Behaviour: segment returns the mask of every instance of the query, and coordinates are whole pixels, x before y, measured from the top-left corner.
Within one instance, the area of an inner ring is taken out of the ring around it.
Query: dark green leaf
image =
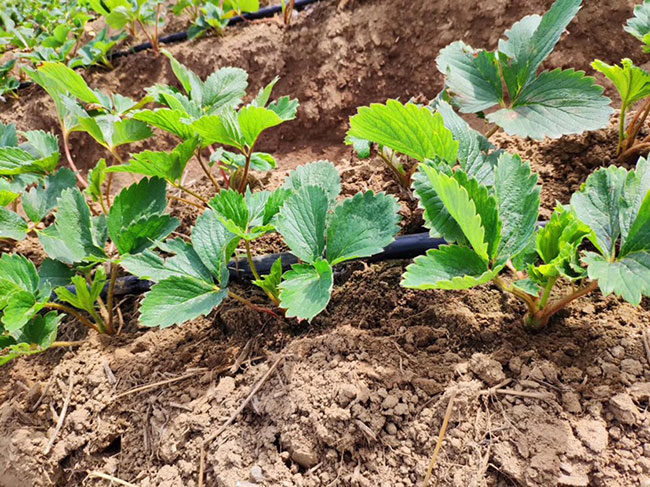
[[[318,314],[325,309],[330,299],[333,283],[333,270],[327,262],[320,260],[315,260],[312,265],[298,264],[293,266],[291,270],[285,273],[284,280],[280,285],[280,293],[281,307],[286,309],[286,318],[295,317],[311,321]]]

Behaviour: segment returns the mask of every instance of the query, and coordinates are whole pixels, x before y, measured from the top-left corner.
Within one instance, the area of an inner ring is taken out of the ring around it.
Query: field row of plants
[[[24,77],[23,67],[37,67],[46,62],[60,62],[72,68],[97,66],[112,69],[111,55],[117,47],[129,42],[149,41],[155,54],[159,53],[159,38],[166,22],[173,16],[184,17],[191,25],[187,31],[188,39],[196,39],[210,32],[220,35],[233,17],[260,10],[259,0],[178,0],[172,4],[164,0],[6,0],[0,8],[0,55],[8,53],[13,54],[0,67],[0,95],[15,95]],[[282,10],[285,24],[289,24],[295,0],[282,1]],[[96,33],[90,25],[107,25]]]
[[[399,202],[394,196],[370,191],[342,199],[340,174],[330,161],[316,161],[293,170],[279,189],[252,189],[251,173],[276,170],[274,155],[256,150],[261,135],[297,117],[299,101],[286,96],[271,100],[277,77],[255,94],[248,94],[248,74],[233,66],[219,69],[203,80],[165,51],[181,89],[163,85],[151,86],[141,101],[89,88],[81,75],[62,63],[48,61],[24,72],[50,95],[59,115],[61,137],[41,131],[17,132],[15,125],[0,126],[0,237],[13,242],[36,238],[47,257],[39,267],[19,253],[4,253],[0,258],[0,363],[62,344],[55,339],[65,314],[98,333],[119,334],[115,293],[118,277],[128,274],[155,282],[140,304],[138,321],[147,327],[167,327],[207,315],[227,299],[282,320],[312,320],[328,306],[334,284],[334,267],[347,261],[376,255],[399,234]],[[538,139],[606,128],[614,111],[595,79],[573,69],[544,71],[540,68],[581,6],[581,0],[558,0],[546,14],[525,17],[508,30],[495,51],[475,49],[459,40],[440,52],[437,66],[446,78],[446,88],[428,105],[393,100],[360,108],[351,119],[346,141],[363,158],[374,156],[390,169],[406,198],[417,198],[428,232],[448,242],[415,259],[402,277],[402,287],[417,289],[464,289],[491,283],[525,304],[524,327],[536,332],[569,303],[598,289],[605,295],[614,294],[636,306],[650,293],[650,164],[643,156],[650,147],[650,137],[641,138],[650,109],[650,74],[626,59],[615,67],[596,60],[593,65],[615,85],[622,99],[617,159],[628,168],[614,165],[594,171],[569,201],[558,204],[549,222],[539,222],[540,180],[520,157],[496,148],[488,138],[498,131]],[[286,269],[279,258],[266,276],[258,273],[253,256],[257,240],[275,232],[299,262]],[[107,153],[86,176],[79,172],[71,155],[68,138],[72,132],[87,132]],[[229,263],[241,251],[254,274],[253,283],[269,297],[264,307],[231,289]],[[123,160],[117,148],[148,139],[160,133],[173,134],[179,143],[172,151],[140,151]],[[626,29],[650,45],[650,1],[638,6]],[[180,221],[168,213],[169,200],[195,209],[200,215],[187,235],[176,233]],[[203,170],[213,196],[206,198],[184,183],[190,162]],[[135,182],[115,195],[111,189],[115,173],[130,173]],[[475,114],[486,121],[485,135],[472,128],[459,114]]]

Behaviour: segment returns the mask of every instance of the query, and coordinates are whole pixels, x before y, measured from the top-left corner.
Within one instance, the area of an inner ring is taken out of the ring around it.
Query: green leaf
[[[62,168],[58,172],[47,177],[43,183],[36,187],[32,187],[29,191],[24,193],[22,199],[23,208],[25,213],[32,222],[37,223],[41,221],[56,207],[57,201],[64,190],[74,188],[76,184],[76,178],[74,174],[70,169]]]
[[[462,113],[474,113],[483,111],[495,105],[499,105],[504,101],[504,97],[497,59],[495,54],[484,51],[478,51],[461,41],[456,41],[440,51],[436,61],[439,71],[446,76],[446,86],[453,94],[453,100],[460,108]]]
[[[0,175],[9,176],[33,172],[40,174],[46,173],[51,167],[51,161],[45,161],[45,166],[40,165],[43,161],[36,159],[34,155],[27,151],[16,147],[0,147]]]
[[[317,315],[325,309],[330,299],[333,285],[333,270],[327,262],[320,260],[315,260],[312,265],[301,264],[293,265],[292,269],[284,274],[284,280],[280,285],[280,295],[281,307],[287,310],[285,314],[286,318],[295,317],[311,321]]]
[[[275,113],[284,121],[289,121],[295,119],[299,103],[297,99],[293,99],[288,96],[284,96],[273,102],[268,105],[268,109]]]
[[[0,207],[0,239],[10,239],[20,241],[26,239],[28,228],[28,224],[21,216],[3,207]]]
[[[398,100],[388,100],[385,105],[381,104],[373,104],[369,107],[362,107],[358,109],[358,113],[350,119],[350,129],[348,133],[348,141],[352,137],[368,140],[382,145],[420,161],[439,158],[452,164],[456,162],[458,147],[458,142],[454,141],[452,134],[444,125],[444,120],[440,114],[433,114],[428,108],[410,104],[403,105]]]
[[[596,60],[590,64],[594,69],[605,75],[615,86],[621,98],[624,112],[629,107],[650,95],[650,74],[638,67],[634,66],[633,62],[630,58],[626,58],[621,61],[621,66],[613,65],[609,65],[599,60]]]
[[[632,253],[644,251],[650,252],[650,192],[648,192],[638,212],[638,215],[631,227],[627,238],[620,251],[620,256],[624,256]]]
[[[428,250],[426,255],[415,258],[413,264],[408,266],[402,280],[401,285],[406,288],[423,289],[468,289],[489,282],[498,274],[500,268],[493,270],[488,269],[487,264],[484,258],[468,248],[455,245],[445,245],[437,249]]]
[[[0,257],[0,280],[9,283],[15,289],[19,289],[31,293],[35,293],[39,290],[40,281],[38,273],[35,266],[32,261],[21,255],[2,254]],[[0,295],[0,302],[4,296]]]
[[[590,279],[597,280],[600,290],[606,296],[613,293],[635,306],[639,305],[643,296],[650,296],[650,252],[637,252],[628,254],[620,260],[610,262],[602,256],[589,251],[583,259],[588,266],[588,274]]]
[[[69,285],[73,276],[75,275],[74,271],[64,264],[58,261],[46,258],[41,265],[38,272],[41,289],[45,286],[52,288]]]
[[[628,20],[627,24],[625,27],[625,31],[629,33],[644,43],[644,52],[650,52],[650,2],[646,0],[644,2],[636,6],[634,10],[634,17]]]
[[[359,158],[360,159],[368,159],[371,155],[372,142],[368,140],[348,135],[345,140],[346,144],[352,145],[354,150]]]
[[[605,169],[599,169],[588,177],[583,189],[572,196],[571,201],[571,206],[580,220],[592,229],[593,233],[590,239],[602,254],[608,256],[613,254],[615,250],[615,244],[621,233],[619,207],[627,176],[627,170],[611,166]]]
[[[333,266],[344,261],[357,258],[368,257],[380,252],[393,241],[399,230],[398,202],[395,198],[382,193],[377,195],[370,191],[365,193],[359,193],[353,197],[345,200],[335,208],[328,222],[327,231],[327,261]]]
[[[14,147],[18,146],[18,141],[16,129],[16,124],[7,124],[7,125],[0,123],[0,147]]]
[[[195,121],[190,126],[192,132],[198,134],[202,140],[202,148],[216,143],[234,147],[241,151],[244,150],[245,141],[240,128],[238,121],[235,117],[224,114],[223,116],[211,115],[202,117]]]
[[[107,177],[107,167],[105,159],[101,158],[97,163],[95,167],[89,171],[88,178],[88,185],[87,192],[91,197],[94,202],[99,202],[102,197],[102,187]]]
[[[138,120],[176,135],[184,140],[191,139],[194,135],[194,131],[189,125],[181,120],[189,118],[188,113],[183,110],[174,110],[166,108],[152,110],[142,110],[134,114],[132,118]]]
[[[114,123],[112,130],[112,136],[107,139],[110,147],[115,148],[119,146],[136,142],[152,137],[153,133],[146,123],[133,119],[125,119]]]
[[[61,318],[54,310],[44,315],[38,315],[34,317],[21,329],[16,338],[19,343],[26,343],[37,346],[43,349],[49,348],[56,339]]]
[[[283,123],[284,121],[279,115],[270,109],[248,105],[240,110],[238,114],[238,120],[243,140],[248,147],[252,148],[263,131]]]
[[[112,239],[115,243],[120,255],[135,254],[153,246],[158,242],[169,236],[178,226],[180,222],[177,218],[173,218],[168,215],[150,215],[141,218],[128,226],[122,229],[117,239]]]
[[[234,251],[240,239],[227,230],[223,223],[219,221],[217,216],[213,210],[206,210],[197,220],[195,227],[192,230],[192,241],[194,250],[199,257],[201,262],[224,287],[227,283],[227,265],[234,252]]]
[[[623,192],[623,199],[620,205],[620,213],[619,222],[621,230],[622,244],[624,245],[628,236],[630,228],[638,216],[643,202],[650,190],[650,162],[646,159],[642,157],[637,161],[636,169],[628,173]]]
[[[49,257],[67,264],[79,263],[90,258],[105,258],[104,250],[97,246],[93,237],[90,210],[82,194],[77,188],[64,190],[58,201],[58,209],[56,213],[56,220],[54,224],[39,233],[39,239],[45,251]]]
[[[500,40],[499,45],[499,51],[507,55],[509,62],[506,69],[513,74],[505,76],[511,96],[515,97],[526,84],[534,78],[543,61],[553,50],[568,25],[575,16],[580,8],[582,0],[557,0],[549,11],[541,18],[536,15],[527,17],[513,26],[511,30],[506,33],[508,40]],[[516,80],[516,84],[512,81]]]
[[[242,69],[233,67],[224,67],[216,71],[210,75],[202,86],[200,92],[200,100],[193,89],[191,98],[202,106],[208,107],[211,114],[225,109],[238,107],[246,93],[248,85],[248,73]]]
[[[288,198],[277,216],[276,227],[295,256],[301,260],[311,264],[322,258],[325,245],[326,220],[328,208],[328,201],[326,193],[322,188],[315,186],[305,186]]]
[[[542,289],[537,283],[530,279],[524,279],[513,282],[513,286],[534,297],[538,297]]]
[[[140,308],[140,321],[143,326],[164,328],[176,324],[180,324],[211,312],[216,307],[220,305],[229,292],[225,289],[220,289],[213,284],[190,277],[180,277],[172,276],[155,284],[145,296]]]
[[[199,142],[195,137],[177,146],[172,152],[158,151],[144,151],[134,154],[128,164],[109,167],[107,172],[127,172],[146,176],[162,178],[172,183],[178,183],[183,175],[186,165],[192,157]]]
[[[485,238],[486,230],[483,226],[481,217],[474,202],[470,197],[466,188],[461,185],[454,177],[444,174],[429,166],[421,165],[421,169],[426,175],[431,186],[449,214],[456,221],[464,236],[477,254],[487,262],[489,260],[488,253],[489,245]]]
[[[324,160],[312,162],[299,167],[292,171],[288,176],[283,187],[296,192],[305,187],[312,186],[318,186],[326,193],[330,207],[335,205],[337,198],[341,191],[341,181],[340,176],[334,165],[329,161]]]
[[[33,293],[21,290],[13,293],[8,297],[6,306],[3,311],[2,320],[5,330],[11,333],[18,331],[42,309],[44,304],[37,301],[36,297]]]
[[[223,190],[210,200],[209,205],[230,231],[243,237],[248,230],[250,214],[244,195],[232,189]]]
[[[269,274],[261,277],[261,279],[252,281],[253,284],[259,287],[269,294],[279,300],[279,286],[282,280],[282,261],[280,257],[274,261]]]
[[[260,89],[256,97],[251,103],[251,105],[262,107],[266,106],[270,98],[272,91],[279,80],[279,76],[276,76],[273,80],[264,87]]]
[[[56,85],[58,90],[63,93],[68,92],[85,103],[89,103],[102,105],[97,93],[90,89],[82,77],[75,71],[60,63],[45,62],[38,68],[38,72],[50,79],[52,83]]]
[[[538,179],[537,175],[532,174],[529,164],[523,162],[519,156],[504,153],[500,156],[495,175],[495,190],[499,206],[499,219],[503,222],[502,237],[498,252],[499,260],[505,262],[524,250],[534,233],[539,211],[541,187],[537,186]]]
[[[603,88],[595,84],[594,79],[586,76],[584,72],[571,70],[557,70],[545,72],[523,89],[511,108],[503,108],[487,115],[487,119],[503,128],[508,134],[536,139],[547,137],[557,138],[564,135],[581,133],[602,128],[609,124],[609,120],[613,110],[610,106],[610,100],[602,95]]]

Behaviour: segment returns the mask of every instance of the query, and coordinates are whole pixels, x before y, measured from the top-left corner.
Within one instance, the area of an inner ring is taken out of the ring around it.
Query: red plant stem
[[[68,164],[74,173],[79,183],[84,190],[88,187],[88,183],[86,181],[81,175],[78,169],[75,164],[70,152],[69,143],[69,134],[64,132],[63,137],[63,141],[64,153],[67,160]]]
[[[646,101],[642,108],[636,113],[630,126],[628,130],[628,136],[624,144],[624,149],[626,150],[632,148],[634,144],[634,141],[640,131],[643,124],[647,118],[650,113],[650,96]]]
[[[110,335],[114,335],[115,331],[113,326],[114,318],[114,311],[113,307],[114,303],[114,295],[115,287],[119,271],[119,267],[116,263],[111,263],[110,268],[111,278],[110,276],[109,286],[107,294],[107,301],[108,319],[106,325],[106,333]]]
[[[592,281],[587,285],[549,304],[543,311],[543,317],[547,320],[555,314],[564,308],[570,303],[575,300],[590,293],[598,288],[598,281]]]
[[[228,291],[228,296],[240,302],[246,306],[258,312],[265,313],[270,315],[278,319],[282,319],[278,314],[267,308],[257,306],[249,300],[231,291]]]
[[[253,145],[250,149],[246,155],[246,159],[244,171],[243,176],[238,189],[239,193],[244,194],[247,185],[247,181],[249,172],[250,164],[253,152]]]

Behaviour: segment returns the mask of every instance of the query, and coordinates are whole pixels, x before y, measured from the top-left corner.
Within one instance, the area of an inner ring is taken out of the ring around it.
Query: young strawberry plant
[[[631,59],[622,59],[621,66],[611,66],[599,60],[593,62],[592,67],[606,76],[615,86],[621,98],[621,104],[619,124],[619,139],[616,153],[620,160],[626,160],[642,151],[650,149],[650,136],[640,141],[636,140],[647,119],[650,109],[650,74],[643,69],[635,66]],[[643,100],[643,107],[638,111],[630,124],[626,126],[626,117],[633,106]]]
[[[391,196],[369,192],[335,203],[341,191],[339,174],[330,162],[321,161],[299,168],[290,174],[283,188],[275,190],[241,194],[233,190],[224,190],[210,202],[210,207],[198,218],[189,243],[176,238],[157,246],[172,257],[164,258],[151,250],[125,258],[121,264],[131,273],[157,282],[142,302],[140,321],[146,326],[171,326],[207,314],[229,297],[258,311],[274,312],[260,307],[229,289],[229,273],[228,264],[240,242],[244,242],[248,260],[255,278],[255,282],[287,316],[310,320],[325,309],[330,299],[333,285],[333,266],[351,259],[371,256],[392,242],[398,230],[397,201]],[[282,275],[282,262],[276,260],[269,275],[261,276],[256,270],[250,244],[263,234],[278,231],[293,253],[301,262]]]
[[[495,170],[493,190],[468,176],[461,168],[454,171],[444,165],[421,165],[414,183],[415,192],[425,210],[425,223],[432,232],[443,236],[450,243],[417,258],[407,269],[401,285],[415,289],[465,289],[492,282],[524,303],[528,310],[523,322],[528,330],[540,330],[547,325],[551,317],[575,300],[599,288],[604,295],[613,293],[638,306],[643,296],[650,296],[650,166],[645,159],[640,159],[635,170],[629,171],[614,166],[594,172],[580,191],[573,195],[570,207],[558,206],[548,224],[541,228],[537,227],[540,188],[528,165],[515,156],[505,153],[500,156]],[[563,294],[555,288],[561,280],[570,282],[569,290]],[[594,248],[582,244],[587,240]]]
[[[603,128],[608,124],[612,112],[609,99],[603,96],[603,89],[582,72],[571,69],[538,72],[541,65],[552,51],[566,28],[580,8],[581,0],[557,0],[545,16],[531,15],[514,24],[506,34],[507,39],[500,40],[497,51],[477,50],[460,41],[454,42],[442,50],[437,59],[438,68],[446,77],[446,88],[454,105],[463,113],[477,114],[495,125],[487,134],[492,134],[500,128],[511,135],[541,139],[545,137],[555,137]]]
[[[243,194],[249,182],[250,169],[267,170],[275,168],[275,160],[270,154],[254,151],[262,132],[295,118],[299,102],[287,96],[281,97],[276,101],[268,102],[278,77],[262,89],[249,105],[241,106],[248,84],[248,75],[243,69],[228,67],[222,68],[212,74],[204,81],[168,53],[163,52],[169,57],[173,71],[183,87],[185,94],[169,86],[157,85],[148,90],[151,96],[166,108],[141,110],[134,114],[133,118],[174,134],[185,141],[199,135],[200,144],[196,151],[196,158],[218,193],[222,186],[216,179],[208,166],[217,166],[223,177],[223,187],[228,188],[233,187]],[[201,151],[207,147],[211,153],[210,161],[206,164]],[[216,144],[235,148],[236,153],[214,148]]]

